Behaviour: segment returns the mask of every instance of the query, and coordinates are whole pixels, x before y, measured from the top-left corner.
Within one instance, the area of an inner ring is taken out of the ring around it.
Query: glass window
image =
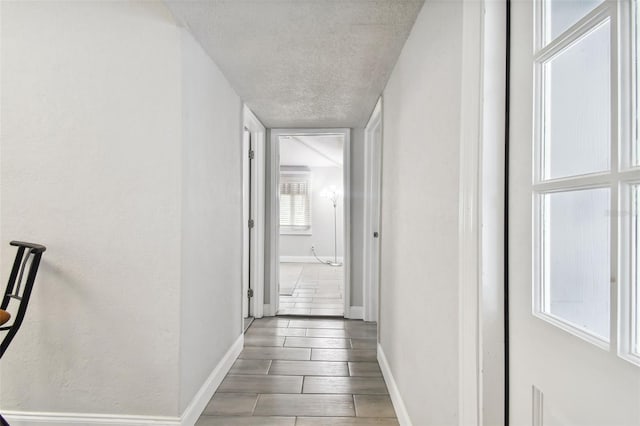
[[[545,194],[542,204],[543,250],[543,311],[602,338],[609,339],[610,282],[610,218],[608,213],[610,209],[610,194],[608,188],[600,188]]]
[[[547,101],[543,104],[544,112],[544,133],[543,178],[550,179],[604,171],[609,169],[611,128],[610,59],[610,24],[606,22],[564,50],[544,65],[545,90]]]
[[[280,174],[280,227],[282,233],[303,232],[311,230],[311,182],[309,173],[298,173],[294,174]]]
[[[551,0],[546,2],[546,6],[548,15],[547,23],[549,27],[547,28],[548,34],[548,41],[552,40],[565,31],[582,18],[598,6],[604,0]]]

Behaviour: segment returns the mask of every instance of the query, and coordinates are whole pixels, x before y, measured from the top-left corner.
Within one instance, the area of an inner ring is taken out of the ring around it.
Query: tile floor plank
[[[220,385],[217,392],[222,393],[295,393],[301,393],[303,378],[300,376],[287,376],[265,375],[227,375]]]
[[[373,339],[352,338],[351,340],[353,349],[374,349],[374,351],[377,347],[377,341]]]
[[[351,343],[350,339],[326,338],[302,337],[286,337],[284,344],[285,347],[293,347],[316,348],[346,349],[351,348]]]
[[[331,417],[330,423],[327,423],[327,419],[316,417],[298,417],[297,419],[296,426],[329,426],[327,425],[336,426],[399,426],[397,419],[385,418],[375,418],[341,417]]]
[[[245,347],[252,346],[259,346],[263,347],[268,346],[277,347],[281,347],[284,345],[286,337],[284,336],[260,335],[256,335],[252,334],[250,335],[245,335],[244,343]]]
[[[245,337],[250,336],[264,335],[281,336],[299,336],[303,337],[306,333],[306,329],[293,328],[285,327],[280,327],[272,328],[262,327],[260,328],[252,328],[245,333]]]
[[[382,375],[380,368],[377,362],[348,362],[348,367],[351,376],[376,377],[381,377]]]
[[[344,329],[345,327],[344,321],[338,320],[311,320],[307,319],[303,320],[295,320],[291,319],[289,323],[289,327],[298,328],[319,328],[340,329]]]
[[[250,417],[214,416],[203,416],[197,421],[196,426],[295,426],[296,422],[296,417]]]
[[[269,374],[280,375],[309,376],[349,376],[349,370],[346,362],[307,361],[298,361],[274,360],[269,370]]]
[[[260,416],[355,416],[355,411],[353,399],[351,395],[293,395],[259,394],[254,414]]]
[[[310,328],[306,330],[306,337],[318,337],[339,338],[349,338],[347,330],[343,329],[328,329]]]
[[[303,393],[308,394],[351,394],[374,395],[389,394],[385,383],[382,378],[374,377],[331,377],[309,376],[304,378]]]
[[[356,416],[361,417],[372,417],[383,418],[388,417],[392,418],[396,417],[395,412],[390,397],[387,395],[353,395],[356,409]]]
[[[300,360],[311,360],[311,349],[307,348],[289,348],[267,347],[248,347],[243,349],[243,350],[239,356],[240,359],[266,359]]]
[[[271,360],[259,360],[241,359],[237,359],[232,366],[228,374],[232,374],[236,375],[239,374],[250,375],[267,374],[267,373],[272,362]]]
[[[377,354],[375,350],[361,349],[316,349],[312,349],[311,360],[338,361],[377,361]]]
[[[203,413],[205,415],[228,416],[251,416],[257,402],[258,394],[228,393],[216,393],[208,404]]]

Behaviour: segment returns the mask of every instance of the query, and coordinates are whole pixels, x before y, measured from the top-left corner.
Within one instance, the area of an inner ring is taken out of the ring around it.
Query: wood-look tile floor
[[[255,319],[245,335],[245,347],[197,422],[197,426],[365,426],[397,426],[398,422],[376,358],[376,324],[360,321],[336,319],[278,318]]]
[[[343,316],[344,306],[343,296],[344,290],[343,266],[337,267],[319,263],[280,263],[280,276],[279,315]]]

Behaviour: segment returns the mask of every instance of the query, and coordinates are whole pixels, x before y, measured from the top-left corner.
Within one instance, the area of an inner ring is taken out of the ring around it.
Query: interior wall
[[[180,33],[167,9],[158,2],[40,2],[2,2],[1,192],[0,253],[3,279],[7,279],[15,250],[7,245],[13,238],[45,244],[47,248],[23,326],[0,363],[2,384],[1,397],[3,410],[178,416],[179,311],[180,255],[181,106]]]
[[[335,186],[343,191],[343,167],[309,167],[311,174],[311,186],[312,190],[311,205],[311,220],[312,224],[311,235],[295,234],[280,234],[280,257],[286,256],[297,257],[303,256],[307,257],[312,256],[311,245],[315,246],[316,255],[324,259],[333,259],[334,253],[334,211],[331,201],[321,196],[323,189],[331,186]],[[343,257],[344,215],[344,204],[340,198],[337,204],[336,210],[337,218],[336,222],[337,240],[337,257]],[[286,173],[286,168],[281,168],[281,173]]]
[[[460,133],[462,46],[462,1],[426,2],[405,45],[384,92],[381,253],[381,286],[379,332],[380,343],[411,422],[422,426],[458,423],[458,245]]]
[[[241,101],[218,68],[187,31],[182,31],[183,140],[182,161],[182,228],[180,322],[180,376],[181,380],[180,411],[184,410],[227,351],[241,334],[242,212],[241,160],[242,156],[241,130],[242,110]]]

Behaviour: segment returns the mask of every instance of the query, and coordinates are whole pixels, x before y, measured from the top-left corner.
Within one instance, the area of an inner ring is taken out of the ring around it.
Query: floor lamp
[[[325,188],[321,193],[321,196],[330,200],[332,203],[334,211],[334,260],[332,263],[331,261],[325,262],[329,265],[335,267],[342,266],[342,262],[338,262],[337,257],[337,202],[340,194],[336,186],[330,186],[329,188]]]

